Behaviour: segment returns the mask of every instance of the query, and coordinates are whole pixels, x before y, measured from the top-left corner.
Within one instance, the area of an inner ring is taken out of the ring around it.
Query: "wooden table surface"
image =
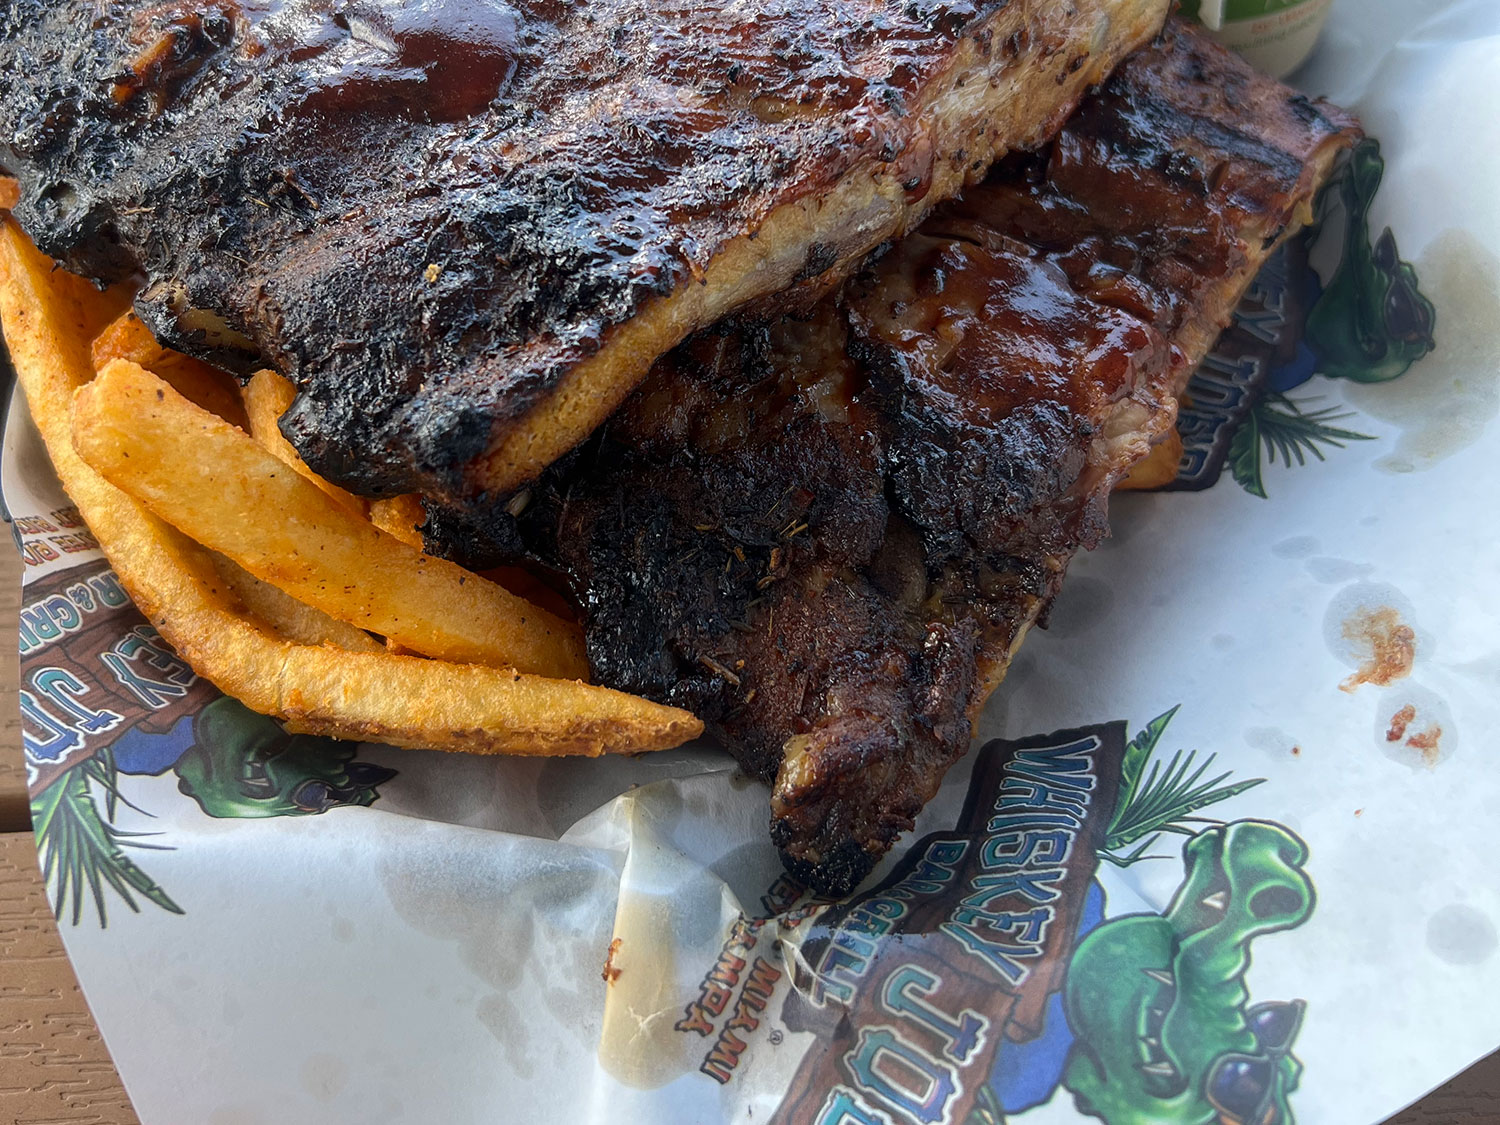
[[[24,795],[24,771],[21,763],[19,714],[13,707],[5,709],[0,724],[0,1125],[135,1125],[137,1119],[72,972],[41,883]],[[1385,1125],[1475,1125],[1500,1122],[1500,1055],[1497,1051]],[[0,542],[0,631],[14,636],[19,603],[19,557]],[[18,679],[16,645],[0,645],[0,684],[13,699]]]

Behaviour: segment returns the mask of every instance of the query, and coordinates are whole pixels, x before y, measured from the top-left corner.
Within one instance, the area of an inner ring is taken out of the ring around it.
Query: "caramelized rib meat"
[[[329,479],[369,496],[417,490],[454,500],[525,481],[595,428],[673,344],[738,307],[800,281],[836,282],[882,240],[908,229],[1008,149],[1042,144],[1088,88],[1161,27],[1168,0],[757,0],[729,5],[683,0],[215,0],[205,5],[83,0],[17,0],[0,11],[0,165],[23,181],[17,218],[45,251],[98,280],[145,274],[137,311],[164,343],[235,370],[277,367],[301,392],[282,428],[307,462]]]
[[[1294,94],[1178,24],[1161,43],[1136,55],[1078,112],[1047,151],[1006,162],[981,186],[939,211],[805,319],[719,325],[672,352],[602,432],[505,511],[436,512],[427,529],[436,548],[527,549],[567,572],[586,611],[590,656],[600,681],[694,709],[772,792],[772,835],[791,871],[824,892],[847,892],[910,824],[970,741],[971,719],[1002,676],[1013,649],[1056,593],[1072,554],[1105,535],[1108,492],[1173,424],[1178,394],[1269,252],[1307,219],[1315,192],[1358,129],[1345,113]]]

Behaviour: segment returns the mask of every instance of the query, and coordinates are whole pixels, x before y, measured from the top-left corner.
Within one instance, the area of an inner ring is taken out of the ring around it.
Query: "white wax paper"
[[[1190,874],[1182,834],[1154,834],[1148,858],[1123,867],[1089,854],[1092,921],[1054,939],[1059,974],[1095,972],[1038,1062],[947,1098],[939,1087],[970,1049],[1011,1051],[1036,1029],[970,995],[980,1047],[948,1044],[931,1027],[959,1011],[918,1012],[922,988],[862,993],[841,1027],[836,1004],[813,1011],[802,997],[825,958],[839,912],[798,898],[766,837],[767,794],[708,746],[625,761],[499,761],[368,747],[326,771],[248,780],[236,813],[215,805],[181,756],[212,693],[138,641],[110,649],[137,625],[76,531],[25,412],[14,402],[5,430],[3,490],[28,558],[30,652],[23,667],[34,799],[42,812],[88,808],[109,828],[156,897],[134,890],[134,912],[113,889],[77,886],[62,910],[68,950],[138,1112],[146,1123],[649,1121],[910,1120],[1036,1123],[1092,1121],[1077,1102],[1079,1060],[1114,1049],[1087,1035],[1088,1007],[1140,983],[1100,977],[1076,951],[1086,928],[1165,912]],[[1339,0],[1320,51],[1293,82],[1356,110],[1387,161],[1369,226],[1392,229],[1437,311],[1436,350],[1395,381],[1371,384],[1316,377],[1288,394],[1364,436],[1289,467],[1260,462],[1264,499],[1223,475],[1207,490],[1123,495],[1112,504],[1113,539],[1074,564],[1048,630],[1031,636],[981,722],[979,743],[1123,725],[1122,740],[1176,706],[1151,759],[1163,767],[1179,749],[1218,756],[1206,778],[1265,779],[1200,815],[1307,846],[1291,863],[1315,890],[1291,923],[1253,936],[1244,975],[1174,983],[1185,997],[1243,1018],[1268,1002],[1301,1016],[1290,1043],[1262,1036],[1241,1067],[1270,1066],[1289,1121],[1363,1125],[1382,1119],[1500,1044],[1500,882],[1492,859],[1500,740],[1500,266],[1500,8],[1489,1]],[[45,652],[94,622],[120,622],[101,645],[153,682],[160,729],[127,745],[96,699],[60,686]],[[1185,1062],[1212,1023],[1132,1031],[1149,1068],[1160,1038],[1177,1077],[1123,1098],[1107,1121],[1215,1121],[1204,1088],[1226,1072]],[[1412,631],[1411,672],[1385,684],[1349,682],[1367,652],[1346,626],[1384,610]],[[957,767],[906,843],[953,831],[962,816],[978,751]],[[310,780],[321,815],[255,816],[256,799]],[[785,1091],[821,1056],[842,1078],[812,1089],[807,1109],[782,1107]],[[878,1000],[895,1013],[861,1083],[855,1056],[879,1028],[855,1026]],[[943,970],[930,952],[912,952],[918,983]],[[45,798],[76,781],[86,795],[63,807]],[[865,886],[902,873],[900,848]],[[96,716],[83,734],[65,696]],[[886,946],[930,951],[956,936]],[[81,770],[113,742],[110,769]]]

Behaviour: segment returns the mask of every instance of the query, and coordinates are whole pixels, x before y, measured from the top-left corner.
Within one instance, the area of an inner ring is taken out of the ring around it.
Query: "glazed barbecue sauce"
[[[144,11],[136,18],[131,38],[139,48],[112,93],[121,104],[138,94],[149,98],[151,112],[158,115],[215,53],[233,48],[252,69],[259,61],[292,92],[281,111],[287,116],[335,118],[355,112],[418,116],[434,122],[456,121],[480,113],[506,89],[518,64],[520,17],[514,8],[498,0],[420,0],[411,4],[370,0],[290,0],[284,3],[251,2],[241,5],[227,1],[207,10],[185,4],[163,4]]]

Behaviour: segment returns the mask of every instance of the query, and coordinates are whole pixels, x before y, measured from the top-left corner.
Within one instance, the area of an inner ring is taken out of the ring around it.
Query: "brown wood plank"
[[[37,868],[33,837],[27,832],[0,834],[0,1038],[0,1121],[26,1125],[134,1125],[137,1120],[67,959]]]
[[[20,720],[16,694],[19,658],[16,631],[20,600],[20,558],[8,542],[0,541],[0,629],[5,639],[0,646],[0,697],[7,701],[0,711],[0,832],[29,830],[30,825],[25,776],[20,750]],[[9,540],[9,527],[0,527],[0,535]]]
[[[1500,1051],[1476,1063],[1470,1068],[1411,1107],[1389,1119],[1386,1125],[1493,1125],[1500,1120]]]

